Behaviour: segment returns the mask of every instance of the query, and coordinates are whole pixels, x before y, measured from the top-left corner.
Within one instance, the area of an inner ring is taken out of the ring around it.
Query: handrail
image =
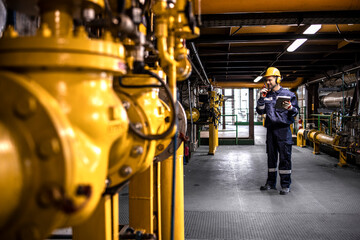
[[[238,116],[235,114],[226,114],[224,115],[220,115],[220,117],[233,116],[237,117],[236,118],[235,127],[236,125],[236,137],[235,142],[237,146],[238,144],[238,126],[237,124],[238,120]]]

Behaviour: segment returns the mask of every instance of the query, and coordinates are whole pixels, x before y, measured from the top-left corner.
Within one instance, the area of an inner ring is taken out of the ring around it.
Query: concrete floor
[[[293,168],[291,192],[286,196],[279,195],[277,191],[264,192],[259,190],[259,186],[265,183],[267,171],[265,145],[257,145],[253,146],[220,146],[214,156],[208,156],[208,146],[201,146],[185,169],[185,225],[186,239],[312,239],[360,239],[360,229],[358,225],[360,218],[360,170],[352,168],[334,168],[337,159],[324,155],[312,155],[312,149],[293,147]]]
[[[201,146],[196,152],[190,162],[184,168],[185,192],[185,235],[187,240],[203,239],[214,240],[271,239],[277,240],[304,239],[360,239],[360,170],[354,167],[344,168],[333,167],[337,163],[337,159],[326,155],[312,155],[312,148],[300,148],[293,145],[293,168],[291,192],[285,196],[280,196],[276,190],[265,192],[259,190],[259,186],[265,183],[267,170],[265,147],[260,133],[257,145],[251,146],[220,146],[214,156],[208,156],[208,146]],[[124,189],[120,194],[119,204],[120,224],[128,224],[128,190]]]

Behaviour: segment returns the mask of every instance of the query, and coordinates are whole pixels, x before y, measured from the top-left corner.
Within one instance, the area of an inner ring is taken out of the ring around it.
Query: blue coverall
[[[272,91],[268,92],[266,98],[258,98],[256,110],[258,114],[266,114],[265,125],[267,129],[266,145],[268,158],[268,175],[267,184],[274,187],[276,187],[278,154],[279,156],[279,171],[282,188],[289,188],[291,183],[291,161],[292,139],[292,135],[290,127],[290,124],[294,123],[294,118],[298,113],[299,109],[296,97],[294,93],[281,87],[277,92]],[[275,108],[276,101],[278,96],[288,96],[291,98],[292,110],[287,110],[282,108],[280,109]]]

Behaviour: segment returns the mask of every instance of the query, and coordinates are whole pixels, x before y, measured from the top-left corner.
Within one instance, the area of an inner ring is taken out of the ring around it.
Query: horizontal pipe
[[[227,82],[211,82],[211,83],[214,87],[227,88],[261,88],[265,85],[264,84],[263,82],[256,82],[258,83],[252,82],[239,82],[229,81]],[[303,79],[302,77],[298,77],[295,81],[289,82],[285,82],[287,81],[282,82],[281,85],[283,87],[292,89],[297,87],[302,83]]]
[[[336,137],[333,137],[316,130],[311,130],[308,134],[307,136],[309,140],[313,142],[327,144],[333,146],[335,143],[337,139]]]
[[[288,12],[311,11],[331,11],[354,10],[360,10],[360,1],[356,0],[345,0],[341,1],[333,0],[295,0],[291,1],[285,0],[273,0],[270,2],[267,0],[238,1],[229,1],[207,0],[205,1],[201,1],[201,13],[204,14],[231,13],[261,12]],[[195,1],[195,12],[198,13],[198,1]]]
[[[333,74],[327,77],[318,78],[318,79],[311,81],[306,83],[306,86],[310,86],[309,85],[317,83],[322,82],[325,80],[329,78],[340,77],[342,74],[352,72],[360,69],[360,65],[346,70],[344,70],[344,71]]]

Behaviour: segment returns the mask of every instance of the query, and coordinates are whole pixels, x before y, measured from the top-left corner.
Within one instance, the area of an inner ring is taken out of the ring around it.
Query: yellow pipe
[[[334,142],[338,139],[335,137],[333,137],[323,133],[316,130],[311,130],[308,134],[308,139],[313,142],[322,143],[327,144],[332,146],[336,143]]]
[[[92,215],[85,222],[80,225],[73,227],[73,240],[119,240],[119,233],[119,210],[118,206],[119,206],[118,194],[113,195],[106,195],[102,197],[97,207]]]
[[[216,126],[212,123],[210,124],[209,125],[209,150],[208,154],[210,155],[214,155],[218,146],[218,130],[217,126]]]
[[[157,240],[161,240],[163,239],[162,234],[162,218],[161,199],[161,164],[162,163],[158,162],[155,167],[156,175],[156,187],[155,192],[156,190],[156,194],[157,202],[156,200],[157,222]]]
[[[216,151],[216,149],[218,145],[218,120],[210,118],[209,131],[209,150],[208,154],[210,155],[214,155]],[[220,113],[218,110],[219,105],[220,101],[219,96],[216,91],[210,91],[210,108],[213,109],[215,115],[219,117]]]
[[[263,82],[254,83],[256,82],[234,82],[231,81],[227,82],[211,82],[211,83],[214,87],[227,88],[261,88],[265,85],[264,84]],[[280,86],[287,88],[295,88],[299,86],[302,83],[303,79],[302,77],[298,77],[295,81],[289,82],[285,81],[281,82]]]
[[[162,239],[170,239],[171,223],[171,213],[172,185],[172,181],[173,157],[170,157],[162,162],[161,163],[161,211],[162,233]],[[174,240],[184,240],[184,193],[183,170],[183,155],[184,147],[182,142],[176,153],[176,171],[176,181],[175,206]]]
[[[42,21],[47,23],[48,26],[51,31],[53,36],[60,37],[68,37],[72,34],[73,22],[72,16],[67,12],[63,11],[61,11],[57,9],[58,10],[52,11],[48,11],[42,14]]]
[[[177,63],[174,58],[174,54],[170,53],[171,49],[170,45],[168,48],[168,36],[169,36],[168,31],[168,19],[163,17],[161,17],[157,19],[156,30],[155,37],[156,35],[157,41],[157,48],[159,52],[160,58],[162,61],[162,66],[173,65],[177,66]],[[169,39],[170,44],[172,42],[170,41],[174,39]]]
[[[295,0],[291,1],[283,0],[274,0],[270,2],[266,0],[240,1],[232,1],[228,0],[224,1],[212,0],[208,0],[204,1],[201,1],[201,14],[211,14],[234,13],[239,12],[243,13],[250,12],[290,12],[313,11],[330,11],[353,10],[360,10],[360,2],[356,0],[346,0],[342,1],[330,0],[319,0],[315,1],[311,0]],[[198,1],[195,1],[195,12],[198,13]]]
[[[146,233],[154,233],[154,196],[154,168],[152,164],[145,172],[136,175],[132,179],[129,185],[129,225],[136,230],[145,230]]]
[[[301,147],[305,147],[306,146],[306,142],[305,137],[304,135],[306,130],[304,129],[299,129],[297,133],[297,146]]]
[[[326,144],[329,145],[339,152],[339,160],[338,165],[342,167],[347,165],[346,158],[346,152],[343,150],[347,148],[345,147],[338,146],[340,140],[340,136],[338,136],[332,137],[314,129],[308,133],[308,139],[313,142],[314,146],[314,150],[313,153],[315,154],[319,154],[320,152],[320,143]]]

